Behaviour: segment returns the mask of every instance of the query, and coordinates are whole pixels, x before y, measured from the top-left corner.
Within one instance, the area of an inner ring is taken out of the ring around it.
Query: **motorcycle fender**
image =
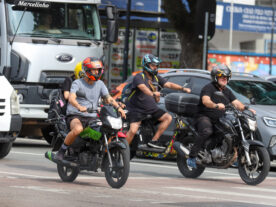
[[[119,131],[117,134],[119,138],[126,138],[126,134],[122,133],[124,132]]]
[[[261,141],[257,140],[247,140],[248,144],[251,146],[256,146],[265,147],[263,143]]]
[[[108,148],[111,149],[115,147],[120,147],[122,149],[126,149],[126,145],[123,143],[119,141],[120,142],[111,142],[108,144]]]

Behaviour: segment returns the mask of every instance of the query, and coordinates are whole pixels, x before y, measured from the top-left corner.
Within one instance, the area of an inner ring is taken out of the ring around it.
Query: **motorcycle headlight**
[[[111,126],[113,129],[117,129],[118,130],[122,128],[122,121],[121,117],[115,118],[116,117],[107,116],[107,119],[111,125]]]
[[[18,96],[15,90],[13,90],[10,98],[11,112],[11,114],[18,114],[20,113],[20,109],[19,100]]]
[[[276,119],[268,117],[263,117],[263,119],[266,125],[270,127],[276,127]]]
[[[247,118],[248,124],[251,131],[256,131],[257,128],[257,124],[256,120],[254,120]]]

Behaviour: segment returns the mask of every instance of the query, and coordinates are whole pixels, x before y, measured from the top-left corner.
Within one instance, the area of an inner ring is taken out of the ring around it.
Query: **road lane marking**
[[[223,191],[208,189],[193,188],[185,187],[164,187],[164,188],[180,190],[187,191],[198,192],[203,193],[207,193],[219,195],[239,196],[241,197],[258,198],[265,199],[276,200],[276,198],[275,196],[271,196],[251,194],[238,192],[227,191]]]
[[[51,192],[55,193],[66,194],[70,194],[70,192],[68,191],[58,189],[54,188],[49,188],[41,186],[8,186],[14,188],[25,189],[37,191]]]
[[[218,198],[218,196],[216,194],[214,197],[209,195],[208,196],[202,195],[194,195],[182,193],[166,192],[155,191],[151,190],[147,190],[139,189],[139,190],[131,188],[123,188],[122,190],[126,191],[130,191],[137,194],[157,195],[160,196],[168,196],[169,198],[178,197],[176,198],[181,198],[186,197],[194,199],[201,199],[205,201],[208,200],[218,202],[228,202],[232,203],[237,202],[248,204],[261,205],[273,206],[275,207],[275,204],[270,203],[263,201],[262,200],[257,202],[255,201],[247,201],[236,198],[235,199],[231,197],[229,198]]]
[[[134,162],[133,161],[129,163],[132,165],[154,167],[165,168],[170,169],[174,169],[178,170],[178,167],[176,166],[169,166],[157,164],[142,163]],[[215,171],[205,170],[204,173],[216,174],[221,175],[231,176],[239,178],[240,176],[239,177],[238,173],[231,173],[219,172]],[[11,151],[11,153],[27,155],[43,156],[44,158],[44,154],[35,153],[31,153],[21,152],[20,151],[16,152],[15,151]],[[211,177],[206,177],[209,178],[213,178]]]
[[[247,190],[252,191],[265,192],[269,192],[276,193],[276,190],[272,189],[262,188],[249,186],[247,187],[232,187],[234,188],[249,191]]]

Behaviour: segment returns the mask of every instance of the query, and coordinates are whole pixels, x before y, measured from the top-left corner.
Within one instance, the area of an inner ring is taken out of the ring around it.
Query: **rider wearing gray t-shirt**
[[[79,91],[85,94],[86,98],[81,97],[77,97],[76,99],[79,104],[86,107],[86,108],[90,108],[97,109],[99,100],[99,98],[107,96],[109,94],[108,90],[104,84],[102,80],[97,80],[93,85],[89,84],[83,79],[76,79],[72,84],[71,88],[70,93],[75,93],[75,95],[77,91]],[[69,103],[67,109],[67,115],[78,115],[86,117],[96,117],[97,115],[96,113],[92,113],[82,112],[80,111]]]
[[[55,160],[63,160],[65,153],[67,149],[74,141],[77,137],[89,123],[90,120],[95,118],[98,115],[95,113],[88,113],[86,109],[93,107],[94,110],[97,109],[99,98],[102,97],[106,103],[110,104],[120,113],[123,118],[126,118],[125,112],[115,100],[110,96],[106,87],[100,79],[103,73],[103,65],[102,61],[97,58],[93,57],[86,57],[82,62],[82,67],[84,74],[84,78],[75,80],[72,85],[69,96],[69,102],[67,110],[67,123],[70,127],[70,131],[65,138],[64,142],[54,157]],[[85,94],[85,97],[77,97],[77,90]]]

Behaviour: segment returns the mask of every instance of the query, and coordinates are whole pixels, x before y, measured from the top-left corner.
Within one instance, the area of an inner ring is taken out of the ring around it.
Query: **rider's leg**
[[[153,141],[157,141],[164,132],[168,127],[170,124],[172,120],[172,116],[170,114],[166,113],[164,114],[163,114],[161,118],[159,118],[160,123],[156,132],[153,138],[152,139]]]
[[[126,135],[126,138],[128,142],[128,144],[132,144],[131,143],[137,131],[138,130],[141,123],[141,120],[140,122],[136,122],[130,123],[130,128]]]
[[[64,141],[64,142],[56,154],[55,157],[56,160],[62,160],[64,157],[64,155],[69,145],[71,145],[79,134],[83,131],[83,127],[81,122],[78,118],[74,118],[70,123],[70,128],[71,130],[67,135]]]
[[[165,147],[159,141],[160,136],[161,136],[166,129],[167,129],[170,124],[172,120],[172,119],[171,115],[160,109],[158,111],[152,114],[153,119],[158,120],[160,123],[156,132],[154,136],[150,142],[147,144],[151,147],[153,147],[161,149],[165,149]]]
[[[206,141],[213,132],[213,126],[210,118],[205,116],[201,116],[197,121],[197,125],[198,137],[195,138],[195,142],[190,152],[189,157],[187,160],[187,164],[191,167],[197,168],[196,167],[196,159],[197,155],[205,141]]]

